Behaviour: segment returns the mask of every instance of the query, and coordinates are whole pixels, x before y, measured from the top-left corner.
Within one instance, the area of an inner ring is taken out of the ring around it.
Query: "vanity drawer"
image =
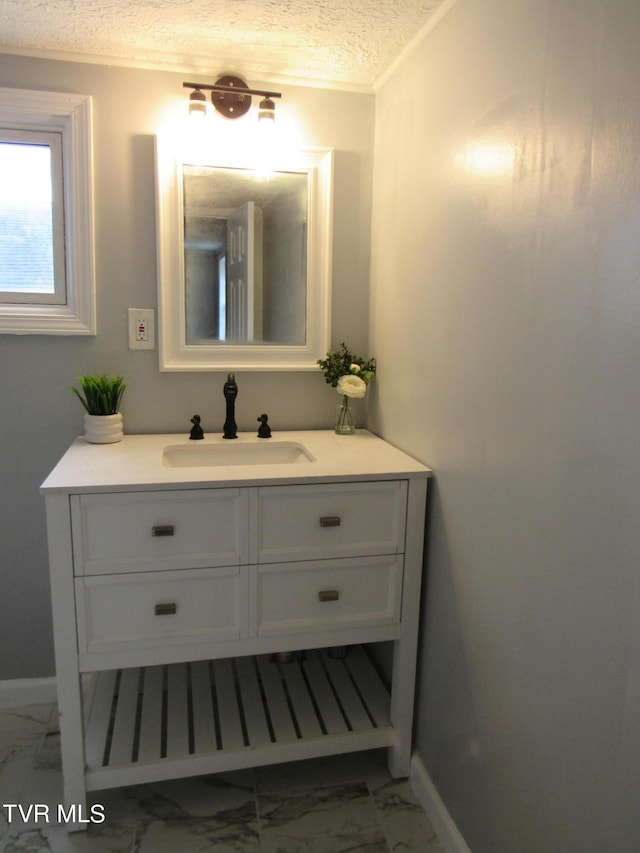
[[[148,573],[77,578],[75,582],[78,613],[78,641],[81,654],[101,653],[113,651],[154,647],[160,645],[217,640],[239,639],[247,635],[248,621],[246,567],[171,571],[154,574]]]
[[[260,566],[257,570],[257,636],[270,636],[289,632],[333,630],[338,628],[396,624],[400,622],[403,563],[402,556],[383,556],[343,560],[315,561]]]
[[[236,565],[248,562],[248,501],[246,489],[203,489],[179,491],[81,495],[72,497],[72,514],[75,575],[87,575]]]
[[[351,556],[401,553],[404,549],[407,481],[375,481],[369,482],[316,485],[263,487],[258,490],[258,563]]]

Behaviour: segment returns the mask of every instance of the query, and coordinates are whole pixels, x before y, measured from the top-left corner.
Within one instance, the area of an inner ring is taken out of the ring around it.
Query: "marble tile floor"
[[[394,780],[387,774],[384,750],[306,761],[92,793],[89,806],[95,819],[83,833],[68,833],[58,819],[58,804],[62,802],[62,784],[56,706],[52,704],[0,710],[0,853],[199,853],[386,853],[444,853],[425,813],[419,805],[407,780]]]

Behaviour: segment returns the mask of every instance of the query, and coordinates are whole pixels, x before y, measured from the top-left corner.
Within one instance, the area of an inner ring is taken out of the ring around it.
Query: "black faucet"
[[[237,425],[235,419],[235,400],[238,393],[238,389],[235,380],[235,374],[229,373],[223,389],[224,396],[226,401],[226,418],[223,429],[224,430],[223,439],[233,439],[237,438]]]

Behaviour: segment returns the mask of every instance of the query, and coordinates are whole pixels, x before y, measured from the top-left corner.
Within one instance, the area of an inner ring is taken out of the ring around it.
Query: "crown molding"
[[[19,56],[28,58],[125,68],[213,76],[220,76],[221,67],[227,68],[233,66],[234,70],[244,76],[269,81],[274,84],[323,89],[363,94],[374,94],[373,84],[359,83],[322,78],[302,77],[271,72],[268,68],[251,67],[245,63],[227,58],[217,56],[215,66],[203,59],[188,59],[177,56],[172,58],[160,57],[129,57],[20,47],[0,44],[0,54]]]

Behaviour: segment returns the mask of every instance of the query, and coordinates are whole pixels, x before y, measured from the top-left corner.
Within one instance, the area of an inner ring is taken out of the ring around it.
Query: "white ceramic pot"
[[[123,438],[123,418],[121,413],[109,415],[92,415],[85,413],[84,417],[85,435],[86,442],[99,444],[120,442]]]

